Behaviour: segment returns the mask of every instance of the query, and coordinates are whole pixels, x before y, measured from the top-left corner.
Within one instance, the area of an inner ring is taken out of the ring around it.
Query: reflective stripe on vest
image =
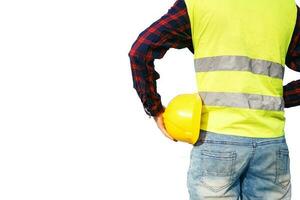
[[[198,92],[203,102],[201,118],[201,129],[224,134],[252,137],[278,137],[284,135],[285,118],[284,113],[283,84],[285,58],[296,22],[297,8],[294,0],[279,0],[275,2],[271,0],[256,0],[246,1],[226,0],[222,1],[214,0],[209,1],[203,0],[185,0],[191,25],[192,36],[194,49],[194,60]]]
[[[203,58],[195,59],[195,68],[196,72],[218,71],[222,70],[222,71],[226,70],[247,71],[251,72],[255,74],[259,74],[269,76],[271,77],[283,79],[284,72],[284,68],[281,64],[270,61],[263,60],[257,59],[252,59],[246,56],[217,56],[213,57],[207,57]]]
[[[282,97],[277,97],[261,95],[253,94],[240,93],[208,92],[199,92],[199,94],[206,105],[217,106],[223,106],[236,107],[254,109],[270,110],[279,111],[283,111],[284,107],[284,101]]]

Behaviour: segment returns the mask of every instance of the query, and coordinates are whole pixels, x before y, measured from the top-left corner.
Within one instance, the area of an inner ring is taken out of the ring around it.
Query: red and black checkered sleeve
[[[300,10],[297,4],[297,18],[294,30],[288,50],[286,57],[286,66],[295,71],[296,71],[300,72]],[[294,80],[283,86],[283,94],[285,105],[286,108],[293,107],[299,105],[300,105],[300,79],[298,80]]]
[[[195,51],[193,49],[190,23],[186,7],[184,0],[177,0],[169,10],[160,18],[139,34],[136,40],[131,47],[129,54],[133,82],[133,86],[137,93],[143,105],[146,114],[150,116],[156,116],[165,110],[161,102],[161,96],[157,91],[156,80],[160,78],[159,74],[155,69],[154,60],[162,58],[164,56],[168,49],[173,48],[179,49],[187,47],[191,52]]]

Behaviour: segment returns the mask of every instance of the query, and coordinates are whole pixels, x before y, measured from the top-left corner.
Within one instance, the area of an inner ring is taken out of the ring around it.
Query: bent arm
[[[297,19],[296,23],[292,37],[287,54],[286,59],[286,66],[295,71],[300,72],[300,11],[298,5],[297,6]],[[298,80],[294,80],[283,86],[283,95],[286,109],[287,108],[292,107],[300,105],[300,79]]]
[[[152,24],[142,32],[141,32],[136,40],[133,44],[128,54],[130,59],[131,69],[133,81],[133,86],[142,102],[146,114],[150,116],[156,116],[165,110],[161,102],[161,96],[157,91],[156,80],[160,78],[159,74],[155,69],[154,60],[162,58],[168,50],[168,49],[173,48],[179,49],[187,47],[192,53],[193,51],[190,24],[185,3],[184,0],[177,0],[174,4],[168,11],[168,12]]]

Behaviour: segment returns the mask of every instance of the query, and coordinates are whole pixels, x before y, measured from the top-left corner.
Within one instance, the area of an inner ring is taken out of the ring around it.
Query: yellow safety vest
[[[283,94],[283,82],[285,59],[296,21],[297,11],[296,3],[292,0],[185,0],[191,25],[192,36],[194,49],[194,60],[198,92],[204,102],[201,117],[201,129],[224,134],[252,137],[278,137],[285,134],[284,129],[285,122]]]

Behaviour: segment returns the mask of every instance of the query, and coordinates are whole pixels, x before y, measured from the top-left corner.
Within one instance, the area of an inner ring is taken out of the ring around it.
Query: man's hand
[[[168,133],[166,130],[163,119],[163,112],[162,112],[156,116],[154,116],[154,119],[158,127],[165,136],[174,141],[177,142],[177,140],[173,139]]]

